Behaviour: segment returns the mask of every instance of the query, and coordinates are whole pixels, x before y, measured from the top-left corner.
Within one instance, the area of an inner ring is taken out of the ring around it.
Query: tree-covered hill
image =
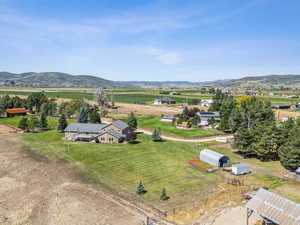
[[[128,86],[119,82],[112,81],[101,78],[100,77],[84,75],[72,75],[64,73],[54,72],[45,72],[37,73],[33,72],[23,73],[18,74],[6,72],[0,72],[0,86],[12,86],[35,87],[95,87],[116,88]]]

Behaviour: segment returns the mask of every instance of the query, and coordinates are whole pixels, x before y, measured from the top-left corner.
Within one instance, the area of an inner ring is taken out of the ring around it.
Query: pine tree
[[[80,114],[78,120],[79,123],[88,123],[88,109],[85,107],[81,107],[80,112]]]
[[[28,128],[32,131],[36,130],[34,129],[38,127],[39,127],[39,121],[37,117],[35,116],[31,116],[30,118],[29,116],[28,124]]]
[[[48,126],[47,114],[45,112],[41,114],[39,122],[39,127],[43,129],[46,129]]]
[[[162,192],[160,198],[160,200],[165,201],[169,199],[169,198],[166,193],[166,189],[164,188],[163,187]]]
[[[23,130],[27,130],[28,128],[28,119],[25,117],[21,117],[23,118],[19,121],[18,128],[19,128]]]
[[[128,118],[128,124],[129,130],[132,130],[133,131],[137,129],[138,123],[137,125],[137,120],[133,112],[131,112]]]
[[[279,154],[281,164],[287,169],[293,171],[300,167],[300,148],[292,145],[287,144],[280,149]]]
[[[65,129],[68,125],[66,118],[64,114],[61,114],[61,115],[58,122],[59,122],[57,129],[58,131],[63,132],[64,132]]]
[[[140,194],[144,194],[148,191],[146,191],[144,186],[142,182],[140,181],[141,182],[137,185],[136,189],[136,193],[140,195]]]
[[[155,143],[156,142],[162,141],[161,134],[161,129],[159,128],[155,128],[152,134],[152,139]]]
[[[200,117],[196,114],[195,114],[192,119],[191,122],[193,127],[196,128],[198,127],[198,125],[201,121]]]
[[[101,121],[100,114],[94,109],[90,111],[89,116],[89,122],[92,123],[99,123],[100,125]]]

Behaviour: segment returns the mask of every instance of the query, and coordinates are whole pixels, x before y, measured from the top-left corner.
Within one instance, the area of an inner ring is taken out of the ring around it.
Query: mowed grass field
[[[188,160],[198,157],[200,149],[197,145],[170,141],[162,142],[153,142],[150,136],[144,135],[139,135],[137,144],[130,144],[126,143],[116,144],[76,143],[64,140],[64,134],[55,130],[39,133],[27,133],[23,134],[23,139],[32,148],[40,151],[49,158],[53,157],[66,158],[74,162],[79,162],[86,166],[88,172],[84,175],[92,181],[99,177],[99,180],[117,191],[124,191],[137,197],[135,190],[137,184],[141,181],[144,183],[148,193],[140,197],[143,199],[155,203],[159,203],[160,193],[164,187],[171,199],[167,202],[168,205],[186,204],[185,200],[182,196],[189,196],[190,200],[197,199],[200,201],[216,187],[219,183],[224,182],[217,173],[210,174],[193,168],[188,164]],[[16,117],[12,118],[1,118],[0,123],[12,125],[17,125],[21,117]],[[56,118],[51,118],[51,126],[56,127],[57,123]],[[193,192],[198,193],[197,197],[189,194]],[[67,142],[70,146],[68,152]]]
[[[173,126],[171,122],[162,122],[160,121],[160,117],[151,116],[149,117],[139,117],[138,120],[138,124],[140,128],[148,129],[150,130],[154,130],[154,128],[161,128],[163,136],[164,135],[172,136],[176,137],[191,138],[197,138],[201,137],[214,136],[219,134],[221,133],[215,130],[211,130],[197,129],[191,130],[179,129]]]

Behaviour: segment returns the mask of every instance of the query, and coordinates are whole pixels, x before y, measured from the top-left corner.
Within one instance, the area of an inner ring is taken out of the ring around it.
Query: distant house
[[[218,112],[198,112],[197,114],[200,118],[200,124],[199,122],[198,126],[208,126],[209,124],[209,119],[210,121],[213,117],[217,122],[221,120],[220,115],[220,113]]]
[[[180,94],[182,93],[178,92],[173,91],[173,92],[168,93],[171,95],[182,95]]]
[[[10,109],[6,109],[6,116],[9,117],[19,116],[23,116],[27,115],[28,110],[25,108],[12,108]]]
[[[251,172],[251,168],[250,165],[243,163],[240,163],[232,165],[232,174],[237,175],[243,175]]]
[[[214,166],[219,167],[223,167],[228,164],[230,163],[230,159],[226,156],[223,155],[219,153],[208,149],[205,149],[200,152],[200,160]]]
[[[118,143],[122,142],[125,138],[127,133],[128,133],[128,125],[122,121],[118,120],[108,124],[103,123],[103,124],[78,123],[75,123],[69,124],[65,130],[65,139],[73,141],[77,141],[90,142],[97,140],[101,143]]]
[[[210,106],[213,102],[213,100],[211,99],[202,99],[200,105],[201,107],[205,107],[206,108],[210,107]]]
[[[168,97],[162,97],[164,98],[159,98],[154,100],[154,104],[158,105],[163,104],[176,104],[176,100],[173,99]]]
[[[174,116],[162,116],[160,120],[162,122],[173,122],[174,118],[175,119],[177,118]]]

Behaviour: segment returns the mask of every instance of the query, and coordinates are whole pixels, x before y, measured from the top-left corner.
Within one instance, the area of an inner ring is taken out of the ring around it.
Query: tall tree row
[[[294,170],[300,166],[300,121],[296,121],[292,119],[280,124],[276,123],[273,112],[271,108],[271,103],[255,97],[251,97],[247,96],[235,99],[231,96],[225,95],[221,91],[217,90],[213,99],[214,101],[210,108],[211,111],[219,111],[221,116],[221,120],[219,124],[219,129],[226,132],[230,132],[234,134],[234,144],[239,150],[244,157],[255,157],[263,161],[272,160],[279,160],[286,169]]]

